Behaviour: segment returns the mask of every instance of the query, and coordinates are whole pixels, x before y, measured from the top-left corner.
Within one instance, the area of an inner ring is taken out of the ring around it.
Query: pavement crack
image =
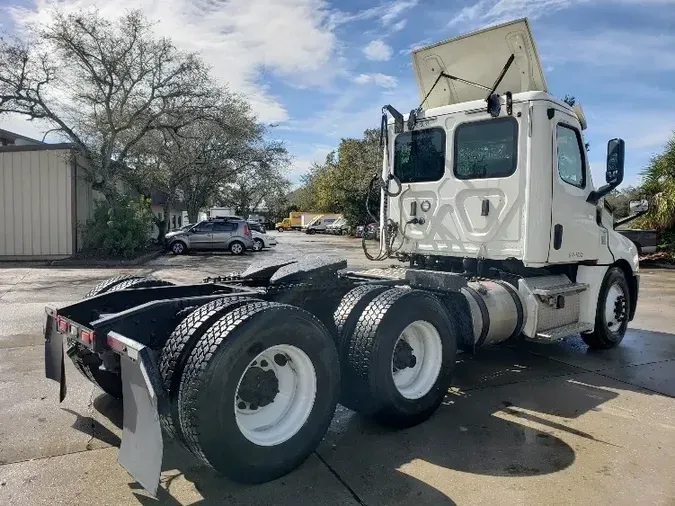
[[[367,506],[365,502],[361,499],[351,486],[339,475],[336,470],[332,468],[324,458],[315,450],[315,454],[319,459],[326,467],[347,490],[358,504],[362,506]]]
[[[32,272],[32,268],[22,276],[21,277],[17,282],[11,285],[10,285],[9,289],[4,292],[0,295],[0,301],[8,293],[16,286],[22,282],[25,278],[25,277]]]
[[[91,450],[92,448],[91,444],[95,438],[96,424],[93,417],[93,402],[94,394],[96,390],[96,386],[93,386],[88,403],[87,408],[87,417],[91,420],[91,429],[92,431],[90,437],[85,446],[86,450]]]

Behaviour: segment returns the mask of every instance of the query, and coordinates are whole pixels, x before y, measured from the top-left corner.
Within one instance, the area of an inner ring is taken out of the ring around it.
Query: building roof
[[[34,151],[49,150],[59,150],[72,149],[73,145],[69,143],[61,143],[53,144],[42,143],[38,144],[14,145],[4,146],[0,146],[0,153],[9,152]]]
[[[15,144],[17,140],[21,140],[29,144],[38,144],[36,145],[44,144],[44,142],[12,132],[4,129],[0,129],[0,140],[5,140],[9,141],[13,144]]]

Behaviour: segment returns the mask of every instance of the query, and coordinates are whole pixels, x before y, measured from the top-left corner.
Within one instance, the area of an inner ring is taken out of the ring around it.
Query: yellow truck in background
[[[288,218],[284,218],[282,221],[275,224],[275,228],[280,232],[291,230],[301,230],[309,225],[316,217],[321,216],[321,213],[311,212],[291,212]]]

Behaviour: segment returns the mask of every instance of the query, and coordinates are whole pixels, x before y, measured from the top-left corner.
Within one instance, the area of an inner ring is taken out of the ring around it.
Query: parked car
[[[347,221],[343,218],[339,218],[327,226],[326,233],[334,235],[342,235],[348,232],[348,228]]]
[[[261,232],[257,230],[253,229],[252,234],[254,243],[253,248],[254,251],[261,251],[265,248],[269,248],[277,245],[276,237],[268,235],[265,231]]]
[[[254,249],[254,242],[251,230],[246,221],[236,218],[213,218],[200,222],[186,230],[178,230],[166,234],[164,242],[165,248],[177,255],[183,254],[191,250],[199,251],[212,250],[227,250],[236,255],[241,255],[247,249]]]
[[[252,220],[248,220],[247,223],[252,231],[257,231],[263,234],[266,233],[266,229],[263,224],[257,221]]]
[[[335,217],[335,215],[321,215],[314,218],[303,231],[308,234],[323,233],[327,233],[327,227],[333,224],[338,219],[342,216]]]

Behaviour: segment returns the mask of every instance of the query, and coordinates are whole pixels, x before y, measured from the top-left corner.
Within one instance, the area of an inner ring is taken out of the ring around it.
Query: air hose
[[[372,261],[381,261],[390,257],[393,252],[393,248],[394,242],[398,233],[398,224],[394,221],[388,218],[389,198],[400,196],[402,189],[402,185],[400,179],[390,170],[389,155],[389,142],[387,130],[387,120],[386,107],[383,107],[380,134],[380,148],[383,152],[383,160],[385,167],[386,179],[375,173],[369,184],[365,204],[366,208],[366,212],[372,222],[365,226],[362,238],[362,248],[366,257]],[[380,236],[380,247],[377,255],[372,255],[368,252],[366,242],[366,232],[368,228],[373,225],[380,227],[380,219],[373,215],[370,208],[370,199],[376,182],[380,190],[382,217],[385,223]],[[396,182],[396,191],[390,191],[390,181]],[[397,250],[403,245],[401,244]]]

